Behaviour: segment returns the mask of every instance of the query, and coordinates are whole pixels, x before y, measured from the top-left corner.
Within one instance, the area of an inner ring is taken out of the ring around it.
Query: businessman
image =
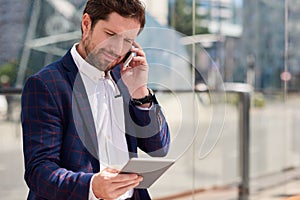
[[[151,89],[147,88],[148,74],[148,65],[145,53],[135,39],[143,28],[145,23],[145,10],[139,0],[88,0],[83,13],[81,25],[82,35],[81,40],[77,43],[59,60],[47,66],[28,78],[24,86],[22,97],[22,111],[21,116],[23,132],[23,145],[25,164],[25,180],[30,190],[28,196],[29,200],[42,199],[64,200],[69,199],[83,200],[102,199],[136,199],[146,200],[151,198],[146,189],[133,189],[144,179],[136,174],[121,174],[116,166],[120,166],[128,161],[129,157],[136,157],[138,148],[152,156],[165,156],[168,151],[170,139],[168,126],[157,101]],[[124,66],[124,58],[128,51],[135,54],[128,66]]]

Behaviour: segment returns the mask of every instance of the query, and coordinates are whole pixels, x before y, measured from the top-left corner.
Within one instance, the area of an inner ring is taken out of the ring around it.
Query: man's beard
[[[120,59],[120,56],[111,51],[107,50],[103,47],[96,47],[92,50],[89,49],[89,45],[85,43],[84,46],[86,54],[86,60],[87,62],[101,71],[106,71],[110,70],[113,66],[117,65]]]

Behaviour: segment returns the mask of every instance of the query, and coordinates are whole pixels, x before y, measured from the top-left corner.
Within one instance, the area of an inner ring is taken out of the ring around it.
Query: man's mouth
[[[103,53],[104,57],[107,61],[113,62],[119,59],[121,57],[113,53],[104,51]]]

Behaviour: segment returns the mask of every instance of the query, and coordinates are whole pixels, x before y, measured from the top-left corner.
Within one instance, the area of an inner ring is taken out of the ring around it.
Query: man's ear
[[[82,36],[85,37],[86,37],[91,29],[92,22],[90,16],[86,13],[85,13],[82,18],[81,26],[82,28]]]

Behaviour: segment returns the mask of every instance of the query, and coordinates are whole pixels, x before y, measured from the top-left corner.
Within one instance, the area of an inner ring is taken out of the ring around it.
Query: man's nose
[[[115,36],[112,38],[111,45],[111,50],[116,54],[120,56],[121,54],[122,56],[123,51],[122,53],[124,45],[123,41],[123,37],[119,36]]]

